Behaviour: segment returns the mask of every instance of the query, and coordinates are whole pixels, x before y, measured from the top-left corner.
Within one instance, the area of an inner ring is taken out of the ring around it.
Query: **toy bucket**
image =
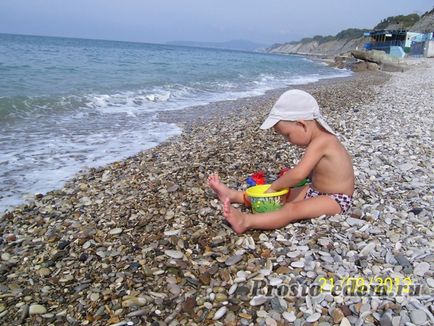
[[[278,210],[284,205],[285,201],[286,194],[288,193],[288,189],[280,190],[282,191],[271,193],[264,193],[271,185],[267,184],[265,185],[259,185],[251,187],[246,190],[246,195],[250,201],[253,213],[259,213],[270,212]]]

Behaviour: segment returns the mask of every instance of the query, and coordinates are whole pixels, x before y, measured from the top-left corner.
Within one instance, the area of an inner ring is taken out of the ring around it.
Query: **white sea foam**
[[[242,85],[229,81],[218,82],[208,85],[203,85],[199,83],[195,87],[175,84],[149,89],[143,89],[136,91],[121,92],[113,94],[91,94],[87,96],[87,107],[94,109],[101,113],[114,114],[124,113],[132,117],[138,117],[136,115],[154,113],[164,111],[170,111],[183,109],[191,106],[202,105],[223,100],[231,100],[264,94],[266,91],[291,85],[299,85],[313,83],[326,78],[333,78],[350,76],[352,72],[344,70],[339,70],[334,73],[323,75],[318,74],[304,75],[293,75],[287,78],[278,78],[269,74],[261,74],[257,79]]]
[[[9,207],[21,203],[24,199],[37,193],[43,193],[61,186],[75,174],[81,170],[104,165],[119,159],[125,158],[148,148],[154,147],[171,136],[178,135],[181,131],[176,125],[154,121],[150,117],[148,122],[142,121],[129,128],[125,128],[122,123],[106,125],[110,120],[101,119],[98,124],[98,119],[86,126],[90,119],[88,115],[84,114],[75,123],[82,121],[83,131],[75,127],[76,133],[64,131],[57,129],[48,121],[45,130],[41,134],[41,138],[35,137],[27,137],[26,134],[38,134],[36,128],[44,128],[44,126],[28,123],[25,132],[9,133],[14,141],[7,143],[0,141],[0,145],[2,149],[0,180],[0,213]],[[70,117],[62,124],[73,123],[74,117]],[[48,123],[52,125],[50,130]],[[118,130],[121,126],[124,130]],[[15,143],[22,145],[17,147]]]

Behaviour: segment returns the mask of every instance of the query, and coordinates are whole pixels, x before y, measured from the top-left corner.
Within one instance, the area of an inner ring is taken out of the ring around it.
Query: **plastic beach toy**
[[[259,185],[251,187],[246,190],[246,195],[251,204],[253,214],[254,213],[259,213],[270,212],[275,211],[281,208],[284,204],[284,200],[285,196],[288,192],[288,189],[285,189],[278,192],[270,193],[264,193],[272,184],[266,184],[264,185]]]
[[[292,187],[293,188],[295,188],[303,186],[310,182],[311,181],[307,178],[301,181],[297,184]]]
[[[262,171],[257,171],[250,176],[249,175],[246,179],[246,183],[250,186],[264,185],[272,182],[281,177],[288,171],[289,171],[289,168],[282,168],[277,177],[275,176],[268,176]],[[309,182],[311,181],[307,178],[292,187],[295,188],[303,186]]]
[[[263,171],[258,171],[254,173],[251,176],[247,177],[246,181],[249,186],[262,185],[266,184],[267,182],[265,174]]]

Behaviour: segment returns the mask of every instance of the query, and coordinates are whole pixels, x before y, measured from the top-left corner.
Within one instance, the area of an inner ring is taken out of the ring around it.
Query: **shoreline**
[[[202,123],[225,114],[229,114],[234,110],[238,110],[243,107],[252,105],[256,101],[262,102],[266,100],[271,100],[275,101],[282,93],[289,89],[298,88],[298,89],[309,90],[337,83],[342,83],[364,77],[359,77],[354,72],[351,76],[324,78],[312,83],[292,85],[287,85],[286,87],[282,87],[265,91],[265,93],[261,95],[240,98],[233,100],[224,100],[201,105],[193,106],[179,110],[173,111],[160,112],[158,115],[160,121],[168,123],[174,123],[181,128],[190,128],[198,123]]]
[[[0,265],[0,322],[30,325],[45,323],[88,323],[99,325],[131,322],[135,325],[162,321],[169,325],[189,325],[193,323],[219,323],[232,326],[241,323],[303,324],[307,319],[332,324],[361,322],[368,325],[391,322],[396,316],[401,322],[430,321],[429,308],[433,284],[432,215],[432,191],[426,187],[433,182],[427,157],[432,157],[430,135],[424,124],[432,122],[434,63],[426,61],[426,66],[417,66],[403,73],[360,72],[351,80],[294,86],[312,92],[317,99],[327,120],[353,156],[357,181],[354,207],[349,216],[339,215],[295,223],[279,230],[251,231],[238,237],[225,222],[218,201],[205,184],[207,174],[218,172],[225,183],[232,187],[244,188],[246,176],[257,170],[276,173],[282,166],[292,165],[299,159],[301,151],[286,144],[275,134],[259,130],[259,126],[280,93],[276,90],[259,97],[217,103],[214,113],[192,121],[186,112],[182,134],[155,147],[128,158],[77,176],[60,189],[48,193],[0,217],[2,259]],[[341,280],[347,276],[366,280],[373,277],[403,279],[407,276],[423,287],[419,297],[361,297],[321,295],[317,297],[256,297],[250,292],[253,280],[265,282],[270,289],[282,284],[313,284],[323,278]],[[404,128],[411,120],[413,128]]]

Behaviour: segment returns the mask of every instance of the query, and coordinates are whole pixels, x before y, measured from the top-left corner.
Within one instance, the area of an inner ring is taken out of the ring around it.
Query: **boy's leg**
[[[286,200],[287,203],[296,201],[303,200],[306,194],[308,189],[308,185],[306,185],[304,186],[295,188],[291,188],[288,196]]]
[[[275,212],[256,214],[244,214],[231,206],[229,200],[224,201],[224,208],[223,212],[226,219],[231,225],[234,230],[239,234],[244,232],[249,229],[275,229],[283,227],[292,222],[304,219],[308,219],[318,217],[322,215],[334,215],[341,212],[341,207],[331,198],[327,196],[318,196],[318,197],[292,202],[285,204],[283,208]]]
[[[240,203],[240,204],[244,203],[244,199],[243,192],[241,191],[234,190],[229,188],[221,182],[218,175],[210,175],[208,178],[208,185],[215,191],[221,202],[224,202],[228,197],[231,203]]]

